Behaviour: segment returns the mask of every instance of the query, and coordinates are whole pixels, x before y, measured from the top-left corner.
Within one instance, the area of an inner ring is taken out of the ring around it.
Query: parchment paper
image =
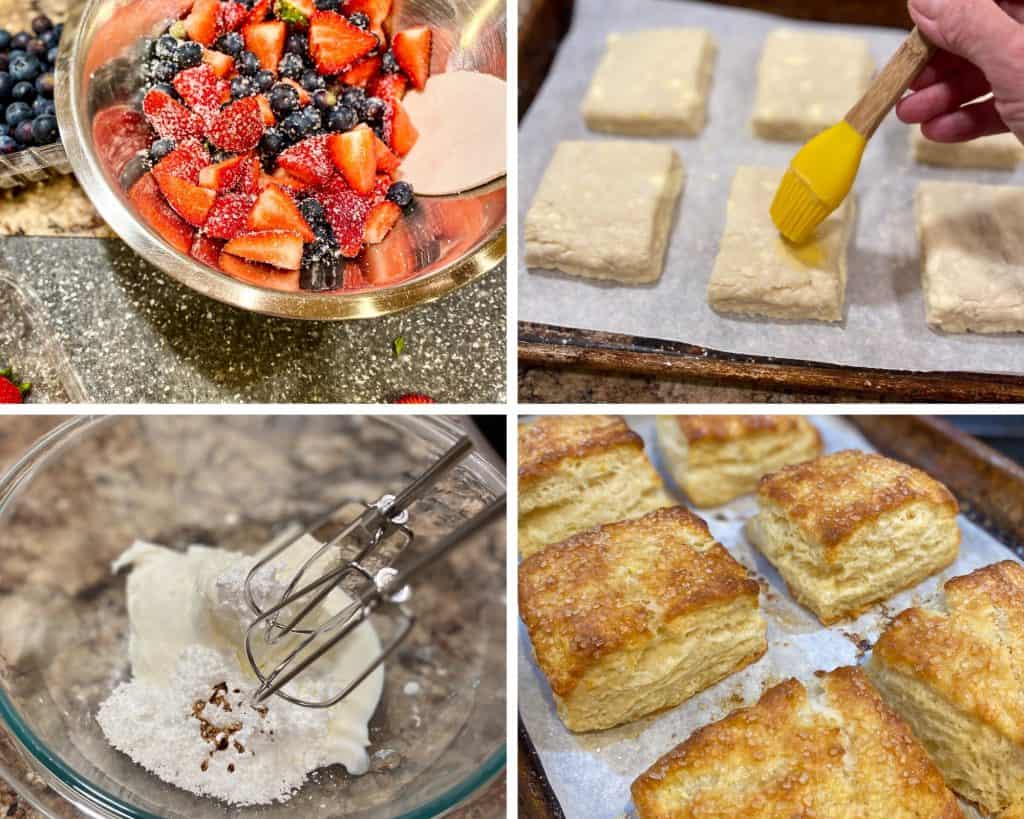
[[[725,220],[726,203],[735,168],[741,164],[785,168],[800,143],[772,143],[755,138],[749,126],[756,93],[757,66],[765,36],[777,26],[866,36],[879,67],[886,62],[907,33],[894,29],[804,23],[765,14],[678,0],[578,0],[573,26],[539,94],[522,123],[519,136],[520,218],[521,225],[557,143],[566,139],[615,139],[588,131],[578,110],[611,32],[673,26],[695,26],[710,29],[718,44],[707,127],[700,138],[665,140],[679,151],[688,172],[662,279],[647,287],[611,286],[549,272],[527,272],[521,241],[519,271],[519,316],[521,320],[681,341],[739,354],[753,354],[886,369],[925,371],[1024,372],[1022,339],[1016,336],[949,335],[929,329],[925,320],[913,199],[919,180],[935,179],[1022,184],[1024,172],[991,172],[928,168],[911,160],[908,128],[891,115],[870,143],[856,186],[859,215],[850,250],[845,322],[835,325],[726,318],[713,312],[706,302],[706,290]]]
[[[708,523],[714,536],[762,581],[761,605],[768,622],[768,651],[762,659],[667,712],[607,731],[579,734],[570,733],[559,721],[547,682],[533,661],[526,629],[520,621],[518,680],[519,711],[567,818],[601,819],[633,814],[629,788],[633,780],[663,754],[688,737],[697,728],[717,720],[736,709],[753,704],[766,689],[792,676],[807,682],[815,671],[862,663],[866,657],[864,640],[873,644],[891,618],[907,607],[929,601],[945,581],[991,563],[1015,557],[1005,546],[962,516],[958,519],[963,536],[959,558],[949,569],[877,606],[855,620],[824,628],[809,611],[793,601],[780,577],[768,561],[749,545],[742,531],[743,523],[758,510],[752,495],[714,509],[696,510]],[[822,433],[827,453],[847,448],[873,449],[858,431],[843,419],[826,417],[812,419]],[[683,499],[659,459],[655,445],[654,417],[629,417],[629,423],[646,441],[648,451],[678,501]],[[980,815],[965,804],[966,815],[975,819]]]

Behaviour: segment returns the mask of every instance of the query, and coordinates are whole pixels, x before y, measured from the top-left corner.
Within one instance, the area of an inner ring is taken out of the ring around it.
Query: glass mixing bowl
[[[503,520],[467,543],[414,584],[411,603],[418,624],[385,669],[385,692],[370,725],[371,772],[351,777],[339,766],[321,770],[286,804],[235,809],[188,793],[158,779],[107,744],[94,718],[99,704],[129,674],[124,576],[111,576],[109,561],[137,537],[179,548],[201,541],[251,553],[285,523],[305,520],[344,497],[375,498],[402,485],[447,447],[462,430],[448,418],[304,416],[122,417],[74,419],[44,438],[0,482],[0,715],[30,769],[63,798],[30,783],[12,783],[50,818],[74,816],[191,819],[226,816],[235,819],[426,817],[442,813],[491,780],[505,765],[505,540]],[[504,476],[480,455],[474,453],[410,511],[415,536],[427,540],[461,523],[504,489]]]
[[[148,261],[187,286],[220,301],[257,312],[304,319],[340,319],[369,317],[393,312],[433,300],[493,269],[505,256],[506,187],[504,180],[456,197],[420,197],[413,213],[401,221],[384,242],[367,249],[357,263],[359,287],[320,294],[299,289],[297,271],[266,274],[239,272],[230,276],[173,248],[128,202],[122,171],[130,158],[149,142],[148,127],[128,104],[140,85],[141,41],[162,31],[190,5],[192,0],[88,0],[69,18],[58,59],[55,100],[63,143],[74,172],[95,207],[120,237]],[[506,77],[505,0],[395,0],[391,30],[427,23],[434,30],[433,71],[470,70]]]

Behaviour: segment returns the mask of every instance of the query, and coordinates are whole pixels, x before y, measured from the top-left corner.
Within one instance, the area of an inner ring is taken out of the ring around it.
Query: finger
[[[910,124],[922,123],[955,110],[975,100],[991,91],[991,87],[983,73],[978,69],[973,67],[961,73],[954,75],[945,80],[937,82],[911,94],[900,101],[896,107],[897,116],[904,122]]]
[[[997,111],[995,101],[991,99],[982,102],[972,104],[925,122],[922,126],[923,135],[933,141],[945,143],[961,142],[1005,132],[1009,129]]]
[[[972,63],[961,57],[946,51],[938,51],[929,63],[913,82],[910,86],[911,90],[918,90],[953,76],[973,67]]]
[[[1005,13],[1013,19],[1020,23],[1024,23],[1024,4],[1015,0],[1001,0],[998,4]]]
[[[1020,37],[1020,25],[992,0],[909,0],[909,12],[924,37],[940,49],[959,55],[977,65],[988,75],[993,87],[998,87],[1003,74],[1012,71],[1017,78],[1014,56],[1009,54],[1009,44]]]

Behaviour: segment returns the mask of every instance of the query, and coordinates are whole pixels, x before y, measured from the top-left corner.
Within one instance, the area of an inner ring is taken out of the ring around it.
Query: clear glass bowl
[[[121,178],[124,165],[148,140],[144,124],[132,123],[128,103],[139,88],[141,41],[162,31],[189,6],[188,0],[89,0],[69,18],[58,59],[55,99],[64,147],[76,175],[96,209],[118,235],[148,261],[182,283],[213,298],[249,310],[287,317],[314,319],[364,318],[394,312],[433,300],[495,268],[505,257],[506,188],[504,180],[456,197],[420,197],[415,211],[397,226],[383,243],[368,248],[357,262],[359,287],[317,294],[299,289],[297,271],[274,274],[225,274],[171,247],[129,204]],[[506,77],[505,2],[490,0],[461,0],[457,3],[434,0],[404,0],[395,4],[392,20],[394,30],[425,23],[434,30],[433,71],[472,70]]]
[[[27,148],[10,155],[0,155],[0,189],[11,189],[42,181],[54,176],[72,174],[72,169],[63,146],[59,143],[49,145]]]
[[[386,667],[384,696],[371,722],[371,772],[354,778],[338,766],[321,770],[287,804],[239,809],[195,796],[161,781],[107,744],[94,718],[99,703],[129,674],[124,578],[111,576],[108,561],[137,537],[180,548],[199,541],[251,552],[267,540],[282,522],[305,520],[332,500],[355,496],[374,499],[418,472],[461,432],[456,422],[443,418],[339,416],[122,416],[74,419],[44,438],[0,482],[0,530],[3,536],[0,594],[0,715],[29,767],[66,802],[25,781],[12,783],[50,817],[76,816],[187,819],[230,816],[236,819],[427,817],[442,813],[491,780],[505,765],[505,684],[504,523],[491,527],[414,585],[411,604],[418,618],[414,631]],[[411,511],[416,535],[428,539],[459,524],[505,488],[503,474],[475,453]]]

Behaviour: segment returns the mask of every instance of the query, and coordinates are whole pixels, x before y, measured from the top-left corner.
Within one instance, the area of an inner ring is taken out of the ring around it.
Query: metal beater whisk
[[[247,629],[245,640],[246,655],[261,684],[253,698],[256,705],[275,694],[294,704],[316,708],[331,707],[345,698],[393,652],[412,629],[416,618],[405,605],[411,594],[408,585],[414,576],[502,514],[506,505],[504,494],[424,551],[415,553],[409,547],[415,535],[407,525],[410,505],[420,498],[445,474],[473,449],[472,441],[465,435],[397,495],[384,495],[372,503],[356,499],[343,500],[299,534],[275,546],[252,567],[245,581],[245,597],[256,618]],[[381,607],[389,608],[397,617],[396,631],[378,655],[342,692],[327,700],[302,700],[283,691],[283,687],[329,651]],[[358,505],[363,510],[303,563],[275,605],[263,610],[254,597],[252,581],[266,565],[305,535],[322,527],[344,508]],[[302,635],[297,645],[265,675],[253,652],[254,637],[262,632],[266,645],[273,645],[288,635]],[[318,626],[304,623],[334,589],[349,581],[346,591],[353,599],[353,603]],[[388,566],[373,571],[364,564],[393,535],[397,535],[397,554]],[[304,576],[319,559],[337,552],[338,565],[299,588]],[[357,591],[350,588],[353,580],[361,587]],[[285,611],[291,607],[299,608],[295,615]],[[352,556],[342,557],[343,552],[355,550]]]

